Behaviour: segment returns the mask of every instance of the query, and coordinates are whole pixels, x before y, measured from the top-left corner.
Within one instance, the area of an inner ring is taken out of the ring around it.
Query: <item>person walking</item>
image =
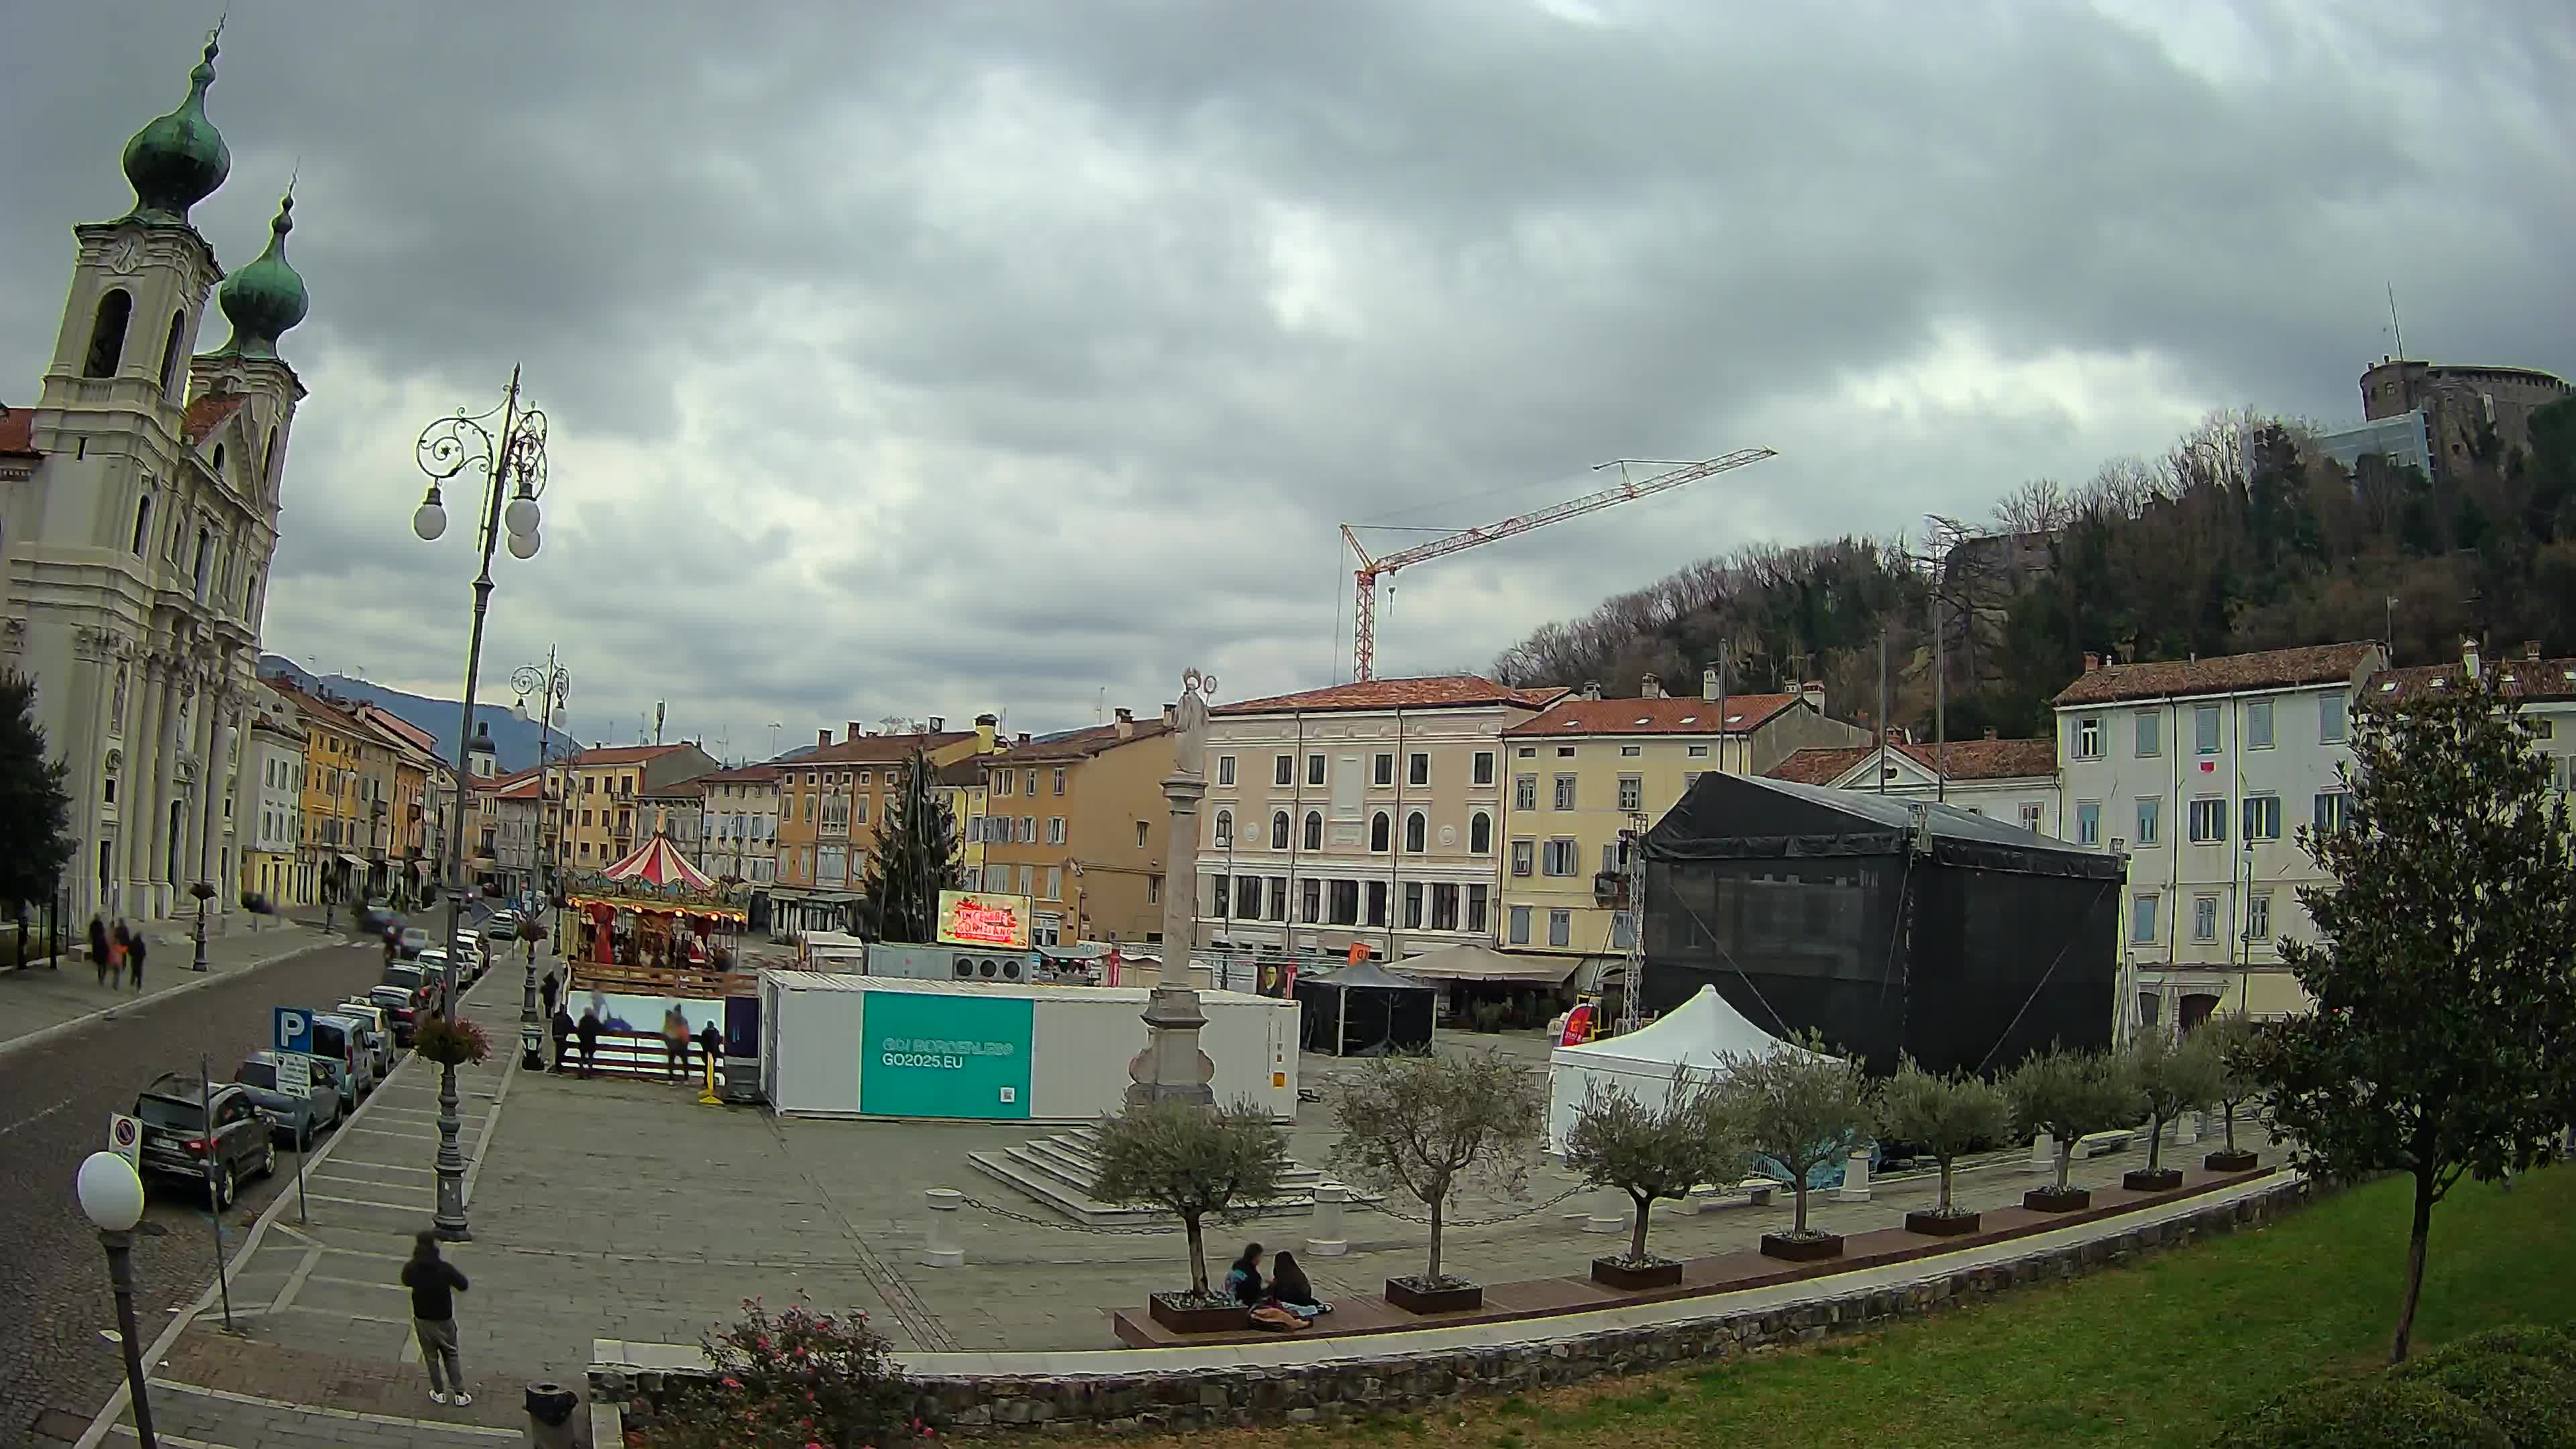
[[[687,1057],[691,1035],[684,1016],[676,1003],[667,1008],[663,1026],[663,1034],[670,1078],[675,1081],[685,1080],[687,1073]]]
[[[584,1080],[593,1076],[595,1045],[600,1026],[595,1010],[586,1009],[575,1028],[580,1058],[580,1075]]]
[[[553,1068],[558,1074],[570,1068],[571,1043],[576,1026],[566,1010],[558,1005],[551,1014],[550,1025],[555,1044]]]
[[[147,951],[144,933],[139,928],[132,931],[126,949],[126,957],[132,990],[139,995],[143,988],[143,977]]]
[[[454,1293],[470,1289],[466,1277],[442,1256],[435,1231],[423,1230],[416,1233],[414,1253],[401,1271],[400,1282],[410,1293],[418,1345],[432,1385],[431,1397],[434,1403],[470,1406],[473,1399],[463,1383],[459,1331],[455,1320]]]
[[[550,970],[543,978],[540,985],[540,993],[545,1013],[550,1019],[555,1015],[556,1001],[560,987],[558,976]]]
[[[102,917],[94,913],[88,929],[89,946],[96,970],[99,986],[109,986],[110,946],[107,929]]]

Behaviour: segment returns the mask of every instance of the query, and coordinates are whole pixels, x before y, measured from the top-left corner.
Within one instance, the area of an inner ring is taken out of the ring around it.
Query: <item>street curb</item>
[[[289,1207],[294,1192],[282,1189],[246,1232],[238,1249],[226,1260],[222,1276],[226,1285],[238,1277],[255,1255],[267,1231]],[[143,1359],[148,1379],[152,1366],[165,1357],[182,1333],[218,1301],[219,1285],[208,1283],[193,1304],[173,1314],[171,1323],[154,1339]],[[72,1449],[96,1449],[112,1432],[129,1404],[130,1386],[120,1382]],[[371,1094],[320,1148],[306,1154],[302,1167],[306,1172],[327,1159],[345,1138],[345,1130],[384,1098]],[[469,1184],[496,1127],[502,1098],[517,1069],[515,1050],[478,1141],[476,1159],[469,1166]],[[415,1054],[406,1056],[380,1087],[422,1060]]]
[[[306,953],[344,943],[346,938],[328,937],[322,940],[305,943],[229,970],[208,973],[138,999],[130,1000],[21,1035],[0,1044],[0,1057],[60,1038],[123,1013],[148,1008],[164,1000],[246,974]],[[182,973],[193,975],[185,966],[177,968]]]

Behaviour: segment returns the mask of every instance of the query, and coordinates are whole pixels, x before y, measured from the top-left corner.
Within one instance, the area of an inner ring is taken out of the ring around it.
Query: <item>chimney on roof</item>
[[[1020,732],[1016,738],[1016,744],[1020,746],[1026,746],[1031,743],[1031,737],[1029,733],[1025,732]]]
[[[2541,646],[2540,642],[2536,640],[2528,640],[2523,643],[2523,659],[2535,661],[2542,657]]]
[[[1666,697],[1659,676],[1653,673],[1647,673],[1642,676],[1641,685],[1641,696],[1650,699]]]
[[[1705,702],[1716,702],[1721,696],[1721,691],[1719,671],[1714,666],[1704,669],[1702,680],[1702,697]]]
[[[1816,707],[1820,713],[1824,710],[1825,686],[1821,681],[1805,681],[1798,686],[1797,693]]]
[[[1118,737],[1122,739],[1131,738],[1134,733],[1134,721],[1132,708],[1120,707],[1115,710],[1115,729]]]
[[[1994,741],[1999,737],[1996,727],[1988,726],[1982,731],[1982,739],[1990,741]]]
[[[2462,641],[2462,656],[2465,675],[2472,681],[2480,677],[2481,669],[2479,642],[2474,635],[2464,635]]]
[[[945,719],[939,716],[930,716],[927,721],[927,732],[935,734],[944,733]]]
[[[1599,701],[1602,697],[1602,686],[1599,680],[1587,680],[1584,685],[1580,696],[1586,701]]]
[[[1168,704],[1161,709],[1161,723],[1168,728],[1177,728],[1177,710],[1176,705]]]
[[[2084,673],[2089,675],[2100,670],[2102,666],[2102,657],[2099,653],[2089,651],[2083,654],[2083,665]]]
[[[874,734],[874,731],[864,731],[861,722],[851,721],[847,723],[847,731],[845,739],[854,741],[865,735]]]
[[[978,741],[978,753],[991,753],[998,747],[998,717],[990,712],[976,716],[975,729]]]
[[[818,732],[817,748],[828,747],[831,743],[831,731],[827,728],[820,728]]]

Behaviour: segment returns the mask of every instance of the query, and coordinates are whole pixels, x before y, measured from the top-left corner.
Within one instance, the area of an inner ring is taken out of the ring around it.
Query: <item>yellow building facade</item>
[[[292,707],[306,735],[300,796],[301,828],[296,850],[306,901],[324,904],[352,903],[371,887],[370,835],[376,801],[370,794],[374,782],[390,775],[391,748],[339,705],[274,679],[265,683]]]

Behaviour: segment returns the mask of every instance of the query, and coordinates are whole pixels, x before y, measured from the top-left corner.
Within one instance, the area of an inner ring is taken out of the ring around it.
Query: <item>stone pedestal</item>
[[[1199,1047],[1198,1032],[1206,1023],[1194,991],[1185,986],[1153,988],[1143,1019],[1149,1031],[1147,1047],[1131,1060],[1126,1103],[1132,1106],[1150,1102],[1181,1101],[1212,1107],[1213,1063]]]
[[[2025,1162],[2024,1171],[2054,1174],[2056,1165],[2055,1142],[2048,1134],[2042,1133],[2034,1137],[2029,1156]]]
[[[964,1254],[956,1232],[957,1213],[962,1206],[962,1192],[946,1189],[930,1189],[925,1192],[927,1212],[923,1248],[917,1259],[922,1266],[934,1268],[957,1268],[963,1265]]]
[[[1184,711],[1195,705],[1196,732],[1186,727],[1176,739],[1175,771],[1161,782],[1169,804],[1169,862],[1165,881],[1161,955],[1144,1019],[1149,1034],[1146,1049],[1131,1060],[1127,1105],[1174,1101],[1213,1107],[1213,1064],[1200,1048],[1197,1034],[1206,1022],[1191,986],[1190,966],[1195,930],[1198,805],[1208,789],[1197,758],[1204,750],[1205,707],[1195,694],[1199,684],[1194,670],[1184,685]]]
[[[1630,1226],[1629,1215],[1635,1205],[1625,1192],[1614,1189],[1602,1189],[1592,1195],[1581,1230],[1587,1233],[1602,1234],[1624,1233]]]
[[[2195,1111],[2185,1111],[2178,1116],[2174,1125],[2173,1142],[2177,1147],[2195,1144],[2199,1137],[2199,1113]]]
[[[1849,1154],[1844,1182],[1834,1193],[1835,1200],[1842,1202],[1866,1202],[1871,1200],[1870,1173],[1870,1149],[1856,1148]]]

